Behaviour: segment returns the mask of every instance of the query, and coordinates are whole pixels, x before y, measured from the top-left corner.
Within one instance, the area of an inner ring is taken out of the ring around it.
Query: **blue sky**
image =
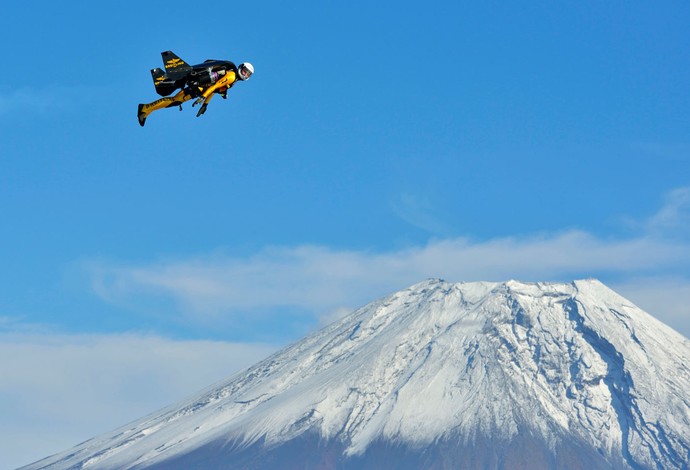
[[[690,92],[690,5],[686,2],[579,2],[570,6],[537,1],[505,6],[504,2],[245,2],[207,7],[172,0],[167,2],[10,2],[0,20],[6,74],[0,77],[0,325],[0,415],[0,455],[10,455],[9,468],[35,460],[149,412],[224,377],[353,308],[422,279],[560,281],[595,276],[682,333],[690,337]],[[156,100],[148,69],[161,66],[160,52],[170,49],[192,64],[210,58],[253,62],[256,74],[230,91],[227,101],[215,99],[201,119],[190,106],[153,113],[142,130],[135,119],[136,104]]]

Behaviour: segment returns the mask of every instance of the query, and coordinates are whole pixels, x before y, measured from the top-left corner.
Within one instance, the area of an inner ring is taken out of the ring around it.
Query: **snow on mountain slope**
[[[419,454],[427,468],[458,468],[465,464],[500,468],[529,453],[535,457],[524,466],[561,467],[587,465],[593,468],[688,468],[690,457],[690,342],[596,280],[587,280],[564,284],[534,283],[449,283],[431,279],[370,304],[194,398],[24,469],[184,468],[194,461],[195,468],[217,468],[219,461],[231,468],[306,468],[305,454],[316,462],[311,468],[347,468],[348,461],[360,468],[373,457],[395,468],[385,456],[410,455],[410,468],[420,467]],[[447,466],[450,454],[457,458]]]

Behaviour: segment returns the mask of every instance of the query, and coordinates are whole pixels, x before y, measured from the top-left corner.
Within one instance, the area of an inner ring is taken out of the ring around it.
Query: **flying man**
[[[220,94],[222,98],[226,99],[228,90],[238,81],[247,81],[254,71],[253,65],[248,62],[241,63],[238,68],[232,61],[207,60],[199,65],[190,66],[171,51],[161,53],[166,71],[157,68],[150,70],[157,94],[165,97],[151,103],[138,105],[138,122],[143,127],[150,112],[160,109],[178,106],[182,109],[182,103],[194,98],[196,99],[192,106],[200,105],[197,117],[205,113],[208,104],[212,98],[214,93]],[[173,96],[169,96],[177,89],[181,90]]]

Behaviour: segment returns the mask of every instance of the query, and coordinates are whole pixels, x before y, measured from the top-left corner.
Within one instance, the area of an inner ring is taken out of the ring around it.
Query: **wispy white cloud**
[[[191,258],[165,261],[142,265],[117,265],[93,261],[86,264],[95,292],[107,301],[128,303],[148,298],[173,299],[178,305],[178,313],[200,318],[259,309],[263,310],[286,306],[301,309],[319,317],[327,317],[344,309],[353,308],[385,294],[430,277],[440,277],[451,281],[470,280],[569,280],[581,277],[597,277],[618,282],[628,279],[668,277],[683,278],[679,273],[687,273],[690,267],[690,239],[670,236],[688,223],[690,188],[681,188],[669,193],[665,205],[652,217],[640,225],[649,228],[634,238],[618,239],[603,238],[584,231],[572,230],[556,233],[475,241],[466,237],[432,241],[424,245],[386,252],[336,250],[320,246],[272,247],[242,258],[219,253]],[[651,311],[659,317],[664,313]]]
[[[201,316],[217,316],[228,312],[288,306],[304,309],[319,315],[329,315],[336,310],[356,306],[425,278],[438,277],[450,280],[563,280],[590,276],[615,278],[672,272],[690,266],[690,246],[686,243],[672,243],[645,237],[626,240],[604,240],[583,232],[573,231],[554,235],[523,238],[504,238],[475,243],[465,238],[433,242],[425,246],[381,254],[353,251],[340,251],[310,246],[266,250],[251,257],[241,258],[218,255],[190,260],[171,261],[145,266],[112,266],[98,265],[92,270],[94,287],[103,297],[111,301],[131,302],[139,296],[160,296],[174,298],[183,314]]]
[[[406,222],[429,233],[437,236],[441,236],[450,232],[448,225],[443,220],[433,203],[426,197],[408,193],[403,193],[396,199],[392,201],[391,206],[394,212],[402,219]]]
[[[690,235],[690,187],[681,187],[673,190],[666,194],[665,202],[661,210],[659,211],[646,222],[646,229],[652,233],[659,234],[670,234],[673,236],[685,236]]]
[[[35,334],[0,332],[0,417],[0,469],[9,469],[24,465],[70,447],[86,439],[115,428],[177,401],[258,361],[276,349],[275,345],[233,343],[206,341],[179,341],[153,336],[131,334],[117,335],[93,335]]]

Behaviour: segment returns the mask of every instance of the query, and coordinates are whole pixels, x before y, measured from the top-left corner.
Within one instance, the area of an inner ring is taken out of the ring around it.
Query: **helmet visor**
[[[249,78],[252,74],[251,70],[243,64],[240,67],[239,71],[241,78],[245,80]]]

